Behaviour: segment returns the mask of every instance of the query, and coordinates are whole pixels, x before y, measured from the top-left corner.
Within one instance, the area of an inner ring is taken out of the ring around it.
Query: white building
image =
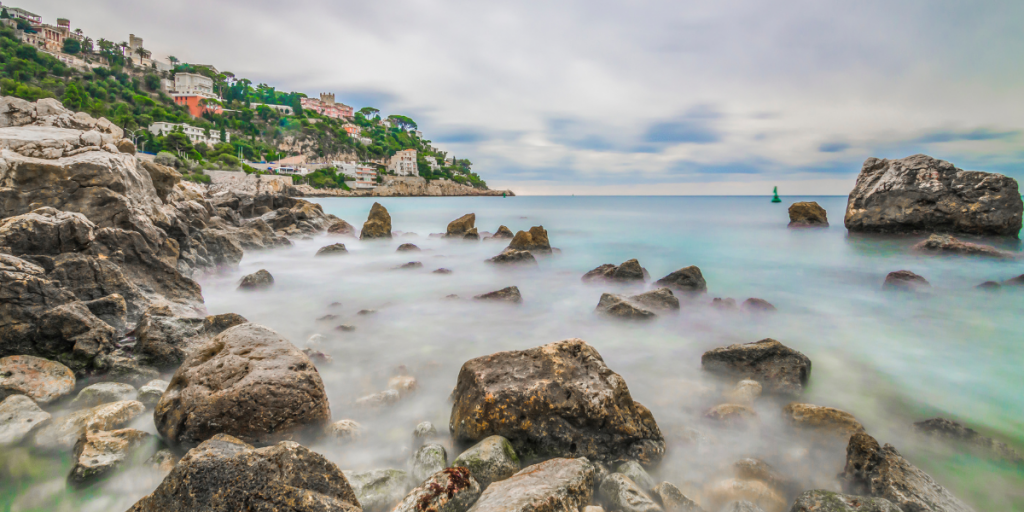
[[[390,160],[387,167],[388,171],[400,176],[418,176],[417,161],[417,152],[413,149],[408,149],[397,152]]]
[[[213,90],[213,80],[202,75],[187,73],[175,73],[174,80],[173,90],[168,92],[173,96],[199,96],[214,99],[218,99]]]
[[[373,144],[373,140],[368,137],[360,136],[356,138],[357,141],[364,145],[371,145]]]
[[[418,138],[422,138],[423,134],[423,132],[419,130],[410,130],[409,133],[414,136]]]
[[[436,158],[432,156],[425,156],[424,158],[430,167],[432,171],[436,171],[440,170],[440,166],[437,162]]]
[[[346,176],[355,178],[355,181],[351,181],[347,182],[352,189],[369,189],[378,186],[376,182],[377,172],[375,167],[362,164],[349,163],[345,162],[335,162],[334,164],[338,171]]]
[[[294,111],[292,107],[288,106],[280,105],[267,104],[257,103],[250,103],[250,108],[253,110],[257,110],[261,106],[265,106],[278,112],[284,115],[289,116],[294,115]]]
[[[280,167],[275,170],[277,174],[288,175],[293,175],[304,176],[310,173],[309,169],[302,167],[294,167],[286,166],[284,167]]]
[[[185,124],[179,124],[162,122],[152,123],[148,129],[153,135],[162,136],[175,131],[181,131],[188,137],[193,144],[204,143],[211,147],[216,144],[221,142],[220,130],[210,129],[208,138],[204,129]],[[230,134],[225,132],[226,138],[225,142],[230,142]]]

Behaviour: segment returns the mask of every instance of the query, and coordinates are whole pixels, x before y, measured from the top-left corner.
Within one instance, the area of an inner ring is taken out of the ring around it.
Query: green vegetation
[[[355,179],[338,172],[336,168],[332,167],[326,167],[318,170],[305,176],[293,176],[293,182],[307,184],[315,188],[340,188],[346,190],[351,190],[344,181],[352,181]]]

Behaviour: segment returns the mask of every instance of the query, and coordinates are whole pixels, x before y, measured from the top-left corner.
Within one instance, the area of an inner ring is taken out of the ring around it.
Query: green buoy
[[[781,200],[778,194],[778,189],[777,187],[778,186],[774,187],[774,196],[771,201],[773,203],[781,203]]]
[[[504,198],[506,197],[506,193],[504,191],[502,197]]]

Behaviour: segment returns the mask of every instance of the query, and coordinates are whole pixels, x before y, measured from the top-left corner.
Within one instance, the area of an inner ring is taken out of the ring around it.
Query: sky
[[[65,16],[91,37],[123,41],[133,32],[157,58],[173,55],[185,62],[211,65],[278,88],[306,93],[334,92],[341,103],[412,117],[435,145],[459,158],[469,158],[491,188],[509,188],[521,194],[763,195],[776,185],[788,195],[847,195],[866,157],[902,158],[919,152],[950,161],[961,168],[997,172],[1024,180],[1024,1],[862,0],[851,2],[808,0],[629,1],[463,1],[392,0],[377,2],[338,0],[177,0],[170,2],[111,0],[20,0],[7,3],[41,14],[48,23]]]

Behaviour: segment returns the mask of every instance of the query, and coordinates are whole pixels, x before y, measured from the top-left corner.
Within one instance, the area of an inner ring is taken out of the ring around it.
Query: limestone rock
[[[181,182],[182,175],[170,167],[140,159],[139,162],[142,168],[149,174],[157,195],[162,201],[166,202],[168,196],[178,183]]]
[[[91,408],[106,403],[130,400],[136,400],[138,394],[135,388],[130,385],[116,382],[103,382],[90,385],[82,389],[70,405],[73,408]]]
[[[80,213],[60,211],[50,207],[42,207],[27,213],[0,220],[0,247],[5,247],[13,255],[55,255],[67,252],[78,252],[87,249],[94,238],[95,225]]]
[[[764,391],[769,394],[796,396],[802,394],[811,373],[811,361],[803,354],[787,347],[775,340],[767,339],[752,343],[732,345],[711,350],[702,354],[702,366],[705,371],[739,379],[752,379],[761,383]]]
[[[432,475],[448,467],[447,453],[443,446],[439,444],[427,444],[422,446],[414,453],[410,463],[410,475],[413,482],[423,482]]]
[[[510,243],[508,248],[520,251],[530,251],[531,253],[550,254],[552,251],[548,237],[547,231],[541,226],[536,226],[531,228],[528,232],[524,231],[518,231]]]
[[[9,356],[0,359],[0,400],[12,395],[26,395],[37,403],[48,404],[70,393],[74,388],[76,381],[74,373],[67,367],[60,363],[33,356]]]
[[[362,428],[360,424],[352,420],[344,419],[331,423],[326,427],[325,432],[328,436],[338,441],[345,442],[358,440],[361,436]]]
[[[623,512],[661,512],[662,510],[646,493],[641,487],[624,474],[614,473],[603,479],[600,485],[598,494],[602,501],[610,505],[612,510]]]
[[[414,244],[410,243],[404,243],[398,247],[396,252],[416,252],[420,251],[420,248]]]
[[[579,510],[589,503],[593,495],[596,469],[585,457],[574,459],[556,458],[525,468],[508,479],[492,483],[469,510],[473,512],[561,512]]]
[[[703,294],[707,292],[707,284],[699,268],[695,266],[690,266],[675,271],[654,283],[658,286],[668,287],[684,293],[684,294],[695,295]]]
[[[82,302],[92,314],[113,328],[116,337],[122,337],[128,330],[128,306],[124,297],[116,293],[115,293],[93,300]]]
[[[881,288],[886,291],[911,292],[920,292],[930,288],[930,284],[925,278],[910,271],[904,270],[900,270],[888,274]]]
[[[163,393],[169,385],[169,382],[161,380],[153,380],[138,389],[138,400],[148,408],[155,408],[155,407]]]
[[[667,311],[680,309],[680,302],[669,288],[660,288],[629,297],[629,300],[651,309]]]
[[[330,412],[322,381],[315,367],[304,354],[273,330],[251,323],[246,323],[228,329],[189,355],[175,374],[156,407],[154,418],[158,430],[167,442],[173,445],[190,448],[220,432],[256,443],[269,443],[289,438],[306,427],[321,429],[329,422]]]
[[[519,290],[516,286],[512,286],[500,290],[479,295],[474,297],[475,300],[480,300],[495,301],[515,303],[522,303],[523,299]]]
[[[203,330],[203,319],[196,317],[181,317],[174,315],[167,306],[150,307],[143,315],[135,329],[136,342],[134,352],[140,362],[164,370],[176,369],[185,358],[190,348],[189,340],[196,338]],[[197,340],[191,344],[199,344]]]
[[[447,238],[464,238],[471,230],[475,230],[475,214],[471,213],[463,216],[455,220],[448,224],[445,236]]]
[[[803,493],[797,498],[790,512],[904,512],[891,502],[882,498],[868,498],[843,494],[824,490],[811,490]]]
[[[345,476],[348,480],[364,512],[387,512],[403,499],[409,490],[408,475],[405,471],[394,469],[379,469],[360,472],[346,471]]]
[[[71,449],[84,432],[94,430],[102,431],[119,429],[145,411],[145,406],[137,401],[120,401],[100,405],[89,409],[83,409],[61,417],[52,419],[50,423],[38,430],[32,441],[33,445],[38,448],[51,450],[55,449],[62,450]]]
[[[66,289],[72,292],[79,300],[86,301],[100,300],[115,294],[123,298],[125,303],[125,320],[131,324],[137,322],[150,301],[136,284],[124,272],[121,266],[111,260],[84,254],[62,254],[53,259],[53,269],[48,273],[48,277],[57,281]],[[104,308],[101,303],[91,305],[87,304],[90,310]],[[116,317],[118,305],[107,305],[107,307],[113,306],[113,313]]]
[[[34,431],[45,424],[51,418],[50,414],[44,411],[30,398],[24,395],[12,395],[0,401],[0,447],[17,445]]]
[[[508,227],[501,225],[493,235],[488,239],[499,239],[497,240],[506,239],[513,239],[514,235]]]
[[[826,211],[817,202],[796,202],[789,207],[789,214],[790,220],[789,227],[829,227]]]
[[[501,264],[530,265],[535,266],[537,265],[537,261],[533,254],[529,251],[507,248],[498,255],[487,260],[487,262]]]
[[[704,512],[702,508],[695,502],[682,493],[680,489],[674,485],[668,482],[662,482],[654,487],[652,492],[660,501],[665,512]]]
[[[799,428],[817,432],[832,437],[840,438],[845,442],[854,434],[865,430],[863,426],[852,414],[834,408],[794,402],[787,405],[783,409],[784,416],[790,423]]]
[[[383,206],[375,202],[371,209],[367,220],[360,233],[360,239],[369,239],[392,238],[392,231],[391,218],[388,212]]]
[[[393,510],[393,512],[465,512],[476,502],[481,493],[481,487],[466,467],[453,467],[441,470],[428,477],[425,482],[411,491]]]
[[[647,309],[625,296],[608,293],[603,293],[595,310],[602,315],[628,320],[648,320],[657,317],[655,313]]]
[[[452,467],[466,467],[479,482],[482,488],[486,489],[494,482],[509,478],[520,470],[520,461],[514,449],[509,441],[503,437],[495,435],[486,438],[466,450],[452,462]]]
[[[1013,253],[997,249],[988,245],[965,242],[951,236],[934,234],[927,239],[913,246],[914,251],[923,253],[961,255],[966,256],[978,256],[1002,259],[1012,259],[1017,256]]]
[[[110,431],[100,431],[96,430],[83,432],[74,447],[72,459],[75,463],[68,477],[69,483],[78,487],[89,485],[115,472],[131,458],[137,450],[146,445],[153,437],[149,434],[139,430],[129,428]]]
[[[294,442],[284,441],[272,446],[257,449],[229,435],[218,434],[187,453],[167,476],[156,490],[136,503],[128,512],[199,512],[257,510],[334,511],[359,512],[360,504],[346,478],[334,463]]]
[[[355,229],[352,225],[345,221],[339,219],[329,226],[327,230],[329,234],[336,235],[354,235]]]
[[[657,462],[664,453],[664,440],[650,411],[631,397],[623,379],[609,368],[595,349],[580,339],[571,339],[523,351],[500,352],[468,361],[462,366],[454,393],[450,429],[457,443],[473,443],[493,435],[501,435],[510,441],[520,457],[582,456],[597,461],[632,459],[648,465]]]
[[[238,289],[241,290],[261,290],[269,288],[274,285],[274,278],[267,270],[262,269],[254,273],[244,276],[242,280],[240,281]]]
[[[766,300],[758,298],[749,298],[740,305],[741,310],[751,313],[769,313],[774,312],[778,309]]]
[[[604,264],[586,273],[582,278],[584,282],[597,280],[619,282],[644,282],[647,278],[644,270],[640,265],[637,259],[631,259],[617,266],[610,264]]]
[[[325,256],[332,256],[337,255],[348,254],[347,248],[344,244],[340,243],[330,245],[326,246],[319,249],[315,255],[316,257]]]
[[[976,448],[988,455],[997,457],[1013,464],[1024,465],[1024,456],[1008,445],[1000,441],[987,437],[964,425],[944,418],[934,418],[914,423],[915,430],[924,434],[963,444],[971,448]]]

